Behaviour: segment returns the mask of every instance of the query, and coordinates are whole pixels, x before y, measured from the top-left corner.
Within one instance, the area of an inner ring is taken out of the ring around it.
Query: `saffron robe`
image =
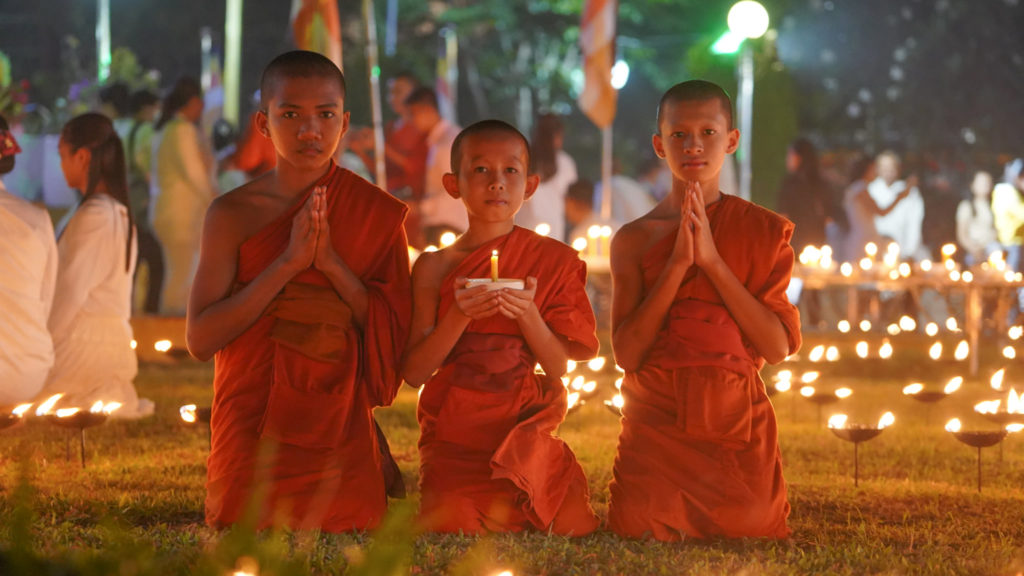
[[[690,267],[652,347],[638,371],[626,373],[622,387],[624,403],[619,442],[610,489],[608,528],[625,537],[651,536],[665,541],[691,537],[786,537],[789,507],[782,471],[775,416],[758,372],[765,362],[738,327],[708,277],[696,267]],[[787,335],[790,354],[800,346],[799,314],[785,296],[795,258],[789,242],[794,227],[788,220],[738,197],[726,195],[706,208],[716,248],[731,270],[756,299],[779,317]],[[661,273],[672,251],[676,234],[669,234],[644,254],[641,261],[644,289],[649,290]]]
[[[546,378],[535,373],[536,361],[516,322],[500,314],[471,322],[438,371],[425,383],[419,403],[421,474],[421,521],[428,530],[442,532],[518,531],[531,528],[578,536],[592,532],[598,524],[589,503],[589,492],[585,476],[571,449],[553,434],[567,412],[567,393],[559,378]],[[491,250],[499,251],[502,277],[524,279],[533,275],[538,281],[534,302],[545,322],[566,346],[570,359],[591,359],[598,351],[594,315],[585,292],[586,268],[574,250],[561,243],[516,226],[513,231],[478,248],[449,274],[440,287],[438,318],[443,317],[454,303],[454,279],[461,277],[488,277]]]
[[[247,518],[260,527],[284,525],[296,529],[318,528],[332,532],[369,529],[378,523],[386,508],[385,472],[393,463],[372,417],[373,407],[391,404],[401,381],[396,369],[406,340],[411,311],[408,252],[403,227],[405,205],[349,171],[333,165],[318,185],[327,186],[327,208],[334,249],[367,288],[369,304],[366,324],[361,328],[351,323],[351,312],[321,272],[311,267],[294,278],[255,323],[216,354],[206,506],[207,523],[218,528]],[[293,218],[309,194],[240,246],[236,279],[238,286],[250,282],[287,248]]]

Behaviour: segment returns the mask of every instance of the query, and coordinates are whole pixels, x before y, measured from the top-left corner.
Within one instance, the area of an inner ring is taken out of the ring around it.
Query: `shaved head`
[[[659,103],[657,113],[657,128],[660,132],[662,118],[666,104],[680,102],[716,100],[720,103],[723,112],[727,120],[728,129],[733,130],[732,102],[727,92],[716,84],[702,80],[691,80],[676,84],[664,93]]]
[[[346,91],[346,85],[343,73],[330,59],[316,52],[300,50],[296,50],[281,54],[275,58],[265,67],[260,84],[260,108],[265,111],[278,85],[282,81],[293,78],[321,78],[328,81],[338,83],[343,99]]]
[[[458,174],[461,161],[462,149],[465,139],[472,136],[498,136],[503,135],[521,140],[527,155],[527,165],[529,165],[530,148],[528,140],[520,131],[510,124],[500,120],[490,119],[477,122],[463,129],[453,141],[451,153],[451,170],[453,174]]]

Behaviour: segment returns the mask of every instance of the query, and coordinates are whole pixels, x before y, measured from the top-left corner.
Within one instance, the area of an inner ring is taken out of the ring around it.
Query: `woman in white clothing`
[[[868,190],[869,185],[877,176],[876,160],[865,155],[854,162],[851,171],[851,183],[844,192],[843,203],[849,222],[849,229],[846,239],[846,248],[843,261],[856,262],[865,255],[865,245],[869,242],[880,243],[885,239],[879,234],[875,225],[875,216],[883,216],[889,213],[904,199],[911,193],[912,187],[908,186],[896,196],[893,202],[883,210],[877,205]]]
[[[58,265],[57,284],[49,324],[55,347],[55,363],[40,399],[58,393],[65,394],[58,406],[89,408],[97,401],[122,403],[114,415],[122,417],[138,417],[153,413],[153,403],[138,397],[132,382],[137,373],[137,359],[131,347],[132,333],[130,318],[132,281],[137,248],[134,225],[128,199],[124,148],[110,120],[101,114],[89,113],[74,118],[63,127],[59,144],[61,164],[68,186],[81,192],[82,199],[58,239]]]
[[[541,181],[533,196],[523,204],[515,219],[519,226],[533,230],[538,224],[545,223],[550,226],[549,237],[564,241],[565,237],[565,197],[569,187],[578,179],[576,163],[563,149],[564,128],[558,116],[553,114],[542,114],[538,118],[530,145],[531,172],[539,175]]]
[[[43,387],[54,360],[53,344],[47,324],[54,293],[57,270],[57,251],[51,219],[46,211],[7,191],[0,179],[0,408],[31,401]],[[0,177],[11,172],[15,165],[15,155],[21,151],[5,119],[0,115]]]
[[[214,174],[215,162],[210,148],[198,126],[204,106],[201,87],[195,79],[181,78],[164,101],[160,117],[155,127],[158,133],[155,139],[155,177],[151,180],[156,185],[152,213],[152,227],[163,246],[166,266],[161,308],[162,314],[183,316],[197,264],[203,222],[206,210],[216,193]]]
[[[970,189],[971,196],[959,202],[956,214],[956,232],[958,242],[964,250],[967,264],[974,265],[986,261],[989,254],[1000,249],[990,199],[993,186],[992,176],[987,172],[978,170],[973,177]]]

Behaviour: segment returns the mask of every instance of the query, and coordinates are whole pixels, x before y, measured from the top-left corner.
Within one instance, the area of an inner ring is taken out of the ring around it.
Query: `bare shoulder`
[[[673,232],[678,225],[678,220],[662,218],[652,212],[645,215],[622,226],[616,233],[612,241],[612,261],[613,267],[616,260],[623,261],[636,260],[652,246],[666,235]]]

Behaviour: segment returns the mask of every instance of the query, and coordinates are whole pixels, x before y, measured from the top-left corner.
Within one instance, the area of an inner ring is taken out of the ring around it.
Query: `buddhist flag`
[[[291,23],[296,45],[299,49],[317,52],[326,56],[334,62],[339,68],[343,70],[341,32],[337,0],[293,0],[291,16]]]
[[[614,45],[617,14],[617,0],[586,0],[583,12],[580,37],[580,42],[584,63],[583,68],[585,81],[584,88],[578,100],[581,110],[599,127],[604,128],[611,125],[615,117],[617,93],[611,83],[611,72],[614,61]]]

